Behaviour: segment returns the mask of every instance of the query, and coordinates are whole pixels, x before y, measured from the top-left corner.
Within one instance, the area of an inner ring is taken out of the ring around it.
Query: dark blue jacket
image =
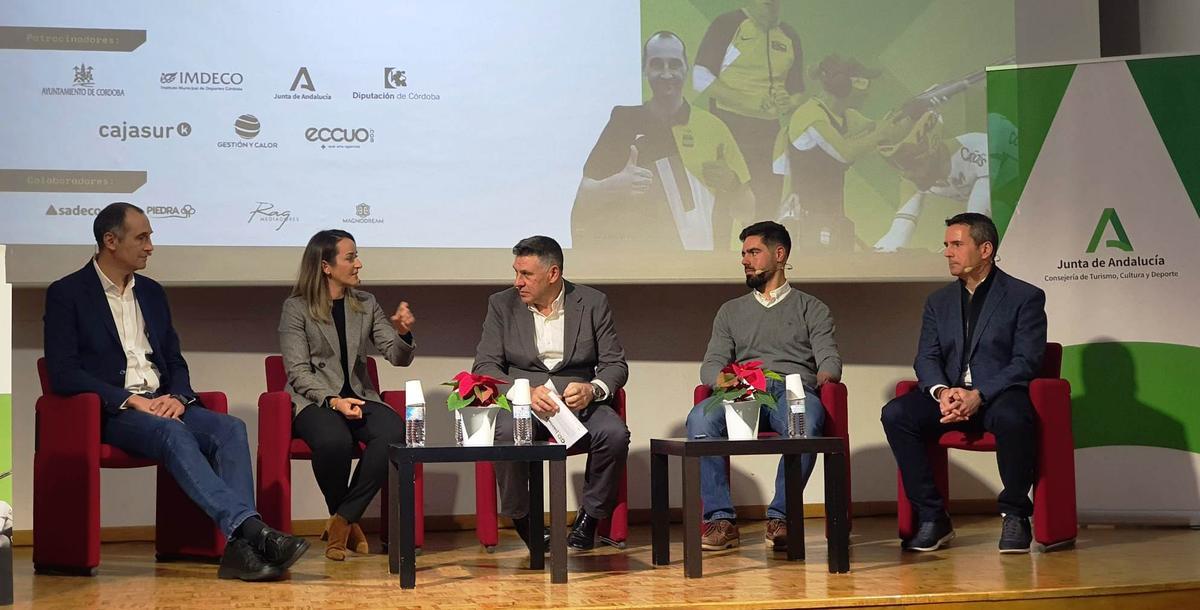
[[[44,348],[51,387],[56,394],[97,393],[106,411],[115,411],[131,394],[124,389],[126,358],[110,308],[93,264],[90,260],[83,268],[51,284],[47,291],[44,321]],[[179,339],[173,327],[168,303],[162,286],[150,278],[137,275],[133,292],[140,307],[152,352],[148,358],[157,369],[160,377],[160,393],[177,395],[189,400],[193,397],[187,365],[180,352]]]
[[[974,330],[971,345],[966,348],[974,387],[980,391],[986,401],[994,398],[1005,389],[1014,386],[1027,386],[1040,369],[1046,343],[1047,329],[1044,290],[1008,275],[997,267],[990,281],[995,282],[990,288]],[[964,340],[960,281],[955,281],[931,294],[926,301],[917,356],[914,365],[921,390],[926,393],[935,385],[957,386],[963,373],[961,366]]]

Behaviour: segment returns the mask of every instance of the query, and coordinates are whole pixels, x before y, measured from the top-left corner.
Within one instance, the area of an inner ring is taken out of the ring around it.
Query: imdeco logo
[[[177,71],[160,73],[160,89],[179,91],[243,91],[244,76],[241,72]]]
[[[97,87],[96,84],[94,67],[82,61],[78,66],[72,66],[72,78],[70,87],[43,87],[41,92],[43,96],[75,96],[98,97],[125,97],[125,90],[118,88]]]

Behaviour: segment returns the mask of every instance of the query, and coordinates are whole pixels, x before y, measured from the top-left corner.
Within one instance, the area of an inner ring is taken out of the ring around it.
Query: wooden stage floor
[[[624,551],[609,548],[570,556],[568,585],[550,585],[548,573],[529,572],[523,546],[512,530],[503,530],[497,551],[489,555],[475,542],[473,532],[429,533],[424,553],[418,557],[417,589],[403,592],[388,571],[385,555],[355,557],[343,563],[325,561],[318,540],[307,556],[293,568],[290,582],[249,584],[216,580],[214,565],[194,563],[154,563],[151,543],[105,543],[99,575],[93,578],[33,575],[30,547],[16,548],[16,607],[57,608],[317,608],[321,609],[405,607],[446,608],[812,608],[816,607],[925,608],[940,610],[951,608],[1200,608],[1200,530],[1141,528],[1083,528],[1075,549],[1042,554],[1000,556],[996,550],[1000,519],[976,516],[956,519],[958,537],[949,548],[932,554],[902,554],[895,539],[894,518],[859,518],[854,521],[850,574],[832,575],[827,572],[822,520],[807,519],[807,563],[789,563],[771,556],[762,542],[764,522],[743,523],[741,548],[704,554],[704,579],[684,579],[678,525],[673,533],[672,565],[655,568],[650,564],[649,527],[634,527],[630,547]]]

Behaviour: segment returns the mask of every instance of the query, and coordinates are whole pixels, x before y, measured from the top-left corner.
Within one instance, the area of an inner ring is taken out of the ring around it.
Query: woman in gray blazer
[[[412,361],[415,346],[411,332],[415,319],[404,301],[389,318],[371,294],[357,290],[361,265],[353,236],[342,230],[323,230],[314,235],[306,245],[293,293],[284,303],[279,329],[281,348],[294,409],[293,432],[313,450],[312,468],[331,515],[327,527],[326,557],[339,562],[345,559],[348,547],[358,553],[368,553],[366,539],[357,523],[387,476],[386,450],[389,444],[404,442],[404,420],[383,402],[368,376],[364,349],[369,342],[393,365],[406,366]],[[352,477],[350,471],[353,452],[358,441],[367,445]]]

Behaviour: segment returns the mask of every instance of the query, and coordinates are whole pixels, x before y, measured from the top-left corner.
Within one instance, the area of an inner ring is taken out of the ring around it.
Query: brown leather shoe
[[[354,552],[361,555],[365,555],[370,553],[368,542],[366,536],[358,523],[352,523],[350,527],[348,542],[348,548]]]
[[[740,534],[737,526],[733,521],[726,519],[717,519],[703,524],[701,543],[701,549],[708,551],[722,550],[739,546],[740,540]]]
[[[344,561],[347,555],[347,542],[349,537],[351,525],[339,515],[335,514],[330,520],[327,532],[328,534],[325,551],[325,555],[328,559],[336,561]]]
[[[769,519],[766,526],[765,541],[768,546],[772,546],[774,551],[786,551],[787,547],[787,528],[786,521],[782,519]]]

